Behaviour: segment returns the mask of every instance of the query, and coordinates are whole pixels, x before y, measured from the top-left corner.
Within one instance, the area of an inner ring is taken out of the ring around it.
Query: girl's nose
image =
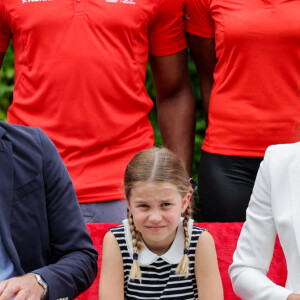
[[[149,221],[153,223],[158,223],[160,222],[162,218],[161,214],[157,212],[154,212],[150,214],[149,217]]]

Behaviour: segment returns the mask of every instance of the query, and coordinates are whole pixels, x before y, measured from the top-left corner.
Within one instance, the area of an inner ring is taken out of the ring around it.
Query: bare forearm
[[[193,154],[195,127],[195,103],[189,78],[187,63],[187,51],[185,50],[171,55],[158,57],[159,56],[150,56],[150,61],[157,99],[156,100],[158,112],[158,120],[161,133],[165,146],[178,155],[185,162],[188,173],[191,173],[192,160]]]
[[[5,53],[4,52],[0,52],[0,69],[1,69],[4,57]]]
[[[213,81],[209,81],[205,79],[207,78],[200,78],[200,85],[201,97],[203,109],[206,126],[208,126],[208,119],[209,105],[211,93],[212,85],[213,85]]]
[[[158,98],[157,104],[158,112],[158,120],[161,133],[165,146],[178,155],[185,163],[188,173],[191,175],[193,153],[195,132],[195,101],[191,89],[188,87],[175,96],[165,99],[161,102]]]
[[[196,36],[188,34],[188,40],[191,50],[192,55],[196,65],[198,71],[200,82],[200,88],[206,125],[208,125],[208,111],[211,93],[212,87],[214,82],[213,75],[215,67],[217,60],[215,50],[215,43],[213,38],[203,38]]]

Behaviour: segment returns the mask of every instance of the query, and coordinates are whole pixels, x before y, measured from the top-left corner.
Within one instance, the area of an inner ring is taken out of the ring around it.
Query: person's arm
[[[82,217],[75,191],[69,174],[56,148],[49,138],[40,130],[38,130],[42,149],[41,154],[43,158],[43,178],[45,189],[47,216],[47,220],[49,231],[49,241],[51,250],[50,257],[47,257],[48,263],[44,267],[30,271],[42,276],[49,288],[49,300],[67,297],[73,299],[88,288],[93,282],[96,277],[97,271],[97,259],[98,255],[93,246],[92,241]]]
[[[188,41],[191,51],[194,60],[196,65],[199,76],[200,85],[200,89],[206,125],[208,125],[208,112],[211,93],[212,88],[214,81],[213,74],[217,60],[215,50],[215,43],[214,38],[205,38],[190,34],[187,34]]]
[[[270,168],[271,164],[270,161],[272,146],[267,149],[263,162],[259,169],[246,215],[246,221],[243,227],[238,241],[236,250],[233,256],[233,263],[229,269],[229,274],[231,279],[234,292],[241,298],[247,300],[280,300],[287,299],[293,292],[276,284],[267,277],[268,270],[273,256],[274,247],[277,231],[275,226],[271,201],[271,187],[270,176],[273,172]]]
[[[0,69],[1,69],[3,61],[5,54],[5,52],[0,52]]]
[[[189,173],[191,172],[195,132],[195,102],[190,83],[188,74],[187,59],[187,52],[184,50],[175,54],[164,56],[150,56],[150,62],[156,93],[156,100],[157,106],[159,127],[165,146],[171,150],[183,160]]]
[[[214,241],[211,235],[207,232],[203,232],[199,237],[197,244],[195,258],[195,273],[197,285],[199,300],[224,300],[222,283],[219,271],[216,252]]]
[[[124,300],[124,278],[123,261],[119,246],[114,236],[110,231],[104,236],[103,246],[102,259],[100,280],[99,289],[99,300]]]

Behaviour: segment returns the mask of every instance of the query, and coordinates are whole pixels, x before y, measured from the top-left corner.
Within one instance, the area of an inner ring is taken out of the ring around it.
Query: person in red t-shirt
[[[300,34],[300,2],[295,0],[287,1],[266,0],[262,1],[240,0],[229,1],[215,0],[186,0],[186,27],[189,42],[199,73],[202,98],[208,124],[202,149],[203,151],[199,169],[199,194],[202,202],[205,221],[244,221],[246,211],[259,165],[268,146],[274,144],[295,142],[299,140],[300,115]]]
[[[15,54],[15,82],[13,102],[8,111],[8,121],[12,123],[35,126],[43,129],[55,143],[71,175],[86,222],[118,222],[125,218],[126,203],[122,201],[123,195],[121,183],[126,164],[139,151],[153,146],[153,131],[148,116],[153,104],[144,87],[147,62],[149,54],[157,97],[158,118],[161,132],[165,145],[183,159],[189,170],[191,163],[194,135],[194,102],[188,77],[187,67],[186,42],[183,17],[183,0],[2,0],[0,4],[0,63],[12,37]]]

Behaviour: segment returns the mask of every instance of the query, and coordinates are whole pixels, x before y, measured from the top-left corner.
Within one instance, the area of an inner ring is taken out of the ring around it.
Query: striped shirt
[[[193,225],[193,220],[189,221],[190,242],[189,247],[189,268],[190,274],[188,279],[181,275],[176,275],[175,273],[177,266],[183,255],[183,235],[182,222],[179,224],[176,236],[170,248],[166,254],[159,256],[153,253],[147,248],[145,244],[139,256],[139,263],[142,275],[142,279],[141,283],[136,279],[129,281],[129,275],[132,264],[132,241],[128,237],[128,223],[126,219],[124,224],[110,229],[114,235],[119,245],[123,259],[124,271],[124,300],[138,300],[149,299],[153,300],[160,299],[193,300],[198,299],[198,294],[194,268],[195,254],[197,242],[200,235],[206,229]],[[143,251],[149,252],[144,255],[144,260],[140,262],[140,256],[143,260],[143,255],[141,255]],[[178,243],[180,240],[180,247]]]

